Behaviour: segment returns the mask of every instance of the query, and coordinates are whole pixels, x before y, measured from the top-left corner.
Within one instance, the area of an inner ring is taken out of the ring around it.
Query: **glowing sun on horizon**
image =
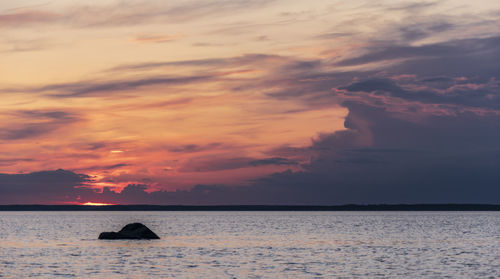
[[[87,206],[103,206],[114,205],[116,204],[104,203],[88,202],[81,204]]]

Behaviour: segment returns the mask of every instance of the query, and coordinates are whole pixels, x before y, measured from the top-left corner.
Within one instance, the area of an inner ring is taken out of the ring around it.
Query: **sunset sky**
[[[0,10],[0,204],[82,204],[86,203],[153,204],[319,204],[376,203],[500,203],[500,2],[487,0],[411,1],[353,1],[251,0],[177,1],[1,0]]]

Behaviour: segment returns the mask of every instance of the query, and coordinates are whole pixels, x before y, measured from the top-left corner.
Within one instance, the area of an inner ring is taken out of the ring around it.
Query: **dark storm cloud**
[[[498,37],[454,41],[417,47],[390,46],[350,61],[350,65],[400,59],[404,61],[385,68],[382,73],[351,72],[347,75],[356,81],[348,82],[337,73],[318,73],[311,76],[310,72],[320,70],[317,64],[307,64],[302,74],[298,66],[292,77],[285,80],[290,83],[289,88],[268,95],[277,98],[295,99],[313,106],[312,98],[319,98],[324,102],[330,99],[344,99],[343,106],[350,110],[345,122],[346,130],[319,136],[311,146],[301,148],[284,146],[269,152],[281,156],[312,157],[310,164],[303,165],[304,170],[297,172],[288,171],[264,177],[245,187],[197,186],[192,191],[183,193],[186,202],[195,203],[200,199],[209,204],[223,203],[227,200],[231,203],[314,204],[355,203],[406,203],[461,202],[500,203],[500,175],[498,171],[500,164],[500,129],[498,68],[495,64],[500,53]],[[436,113],[429,110],[427,106],[435,106],[443,110]],[[401,77],[390,77],[390,73],[407,74]],[[167,201],[173,194],[163,194]],[[331,94],[317,94],[328,90]],[[422,104],[416,110],[413,104]],[[483,109],[490,113],[480,113]]]
[[[309,164],[303,166],[304,170],[297,172],[287,171],[260,178],[248,186],[198,185],[189,190],[146,192],[148,185],[128,185],[121,194],[105,189],[101,194],[85,188],[74,188],[72,184],[85,182],[89,178],[65,171],[43,172],[46,176],[39,174],[5,175],[0,189],[3,198],[7,192],[10,196],[2,202],[21,201],[26,204],[30,199],[25,194],[28,188],[34,192],[43,191],[47,200],[57,200],[63,192],[70,201],[79,195],[82,201],[106,202],[128,204],[138,203],[161,204],[325,204],[370,203],[498,203],[500,174],[497,169],[500,164],[500,115],[486,117],[472,113],[464,113],[452,116],[432,115],[417,121],[400,116],[385,109],[355,102],[347,102],[343,104],[349,109],[349,114],[345,121],[346,130],[320,136],[311,146],[303,148],[314,157]],[[62,179],[54,191],[45,191],[45,183],[54,183],[38,177],[47,177]],[[296,148],[284,151],[296,153],[302,151]],[[13,181],[22,185],[18,187],[9,186]],[[244,165],[251,160],[235,160]],[[234,166],[234,161],[226,161],[226,166]]]
[[[249,186],[233,186],[199,185],[187,191],[145,193],[146,185],[130,185],[120,194],[106,190],[101,197],[103,201],[142,203],[146,202],[166,204],[332,204],[355,203],[444,203],[448,202],[465,203],[498,203],[500,174],[497,169],[500,164],[498,140],[500,136],[500,116],[485,120],[481,115],[467,113],[455,116],[432,116],[425,121],[417,122],[401,118],[384,109],[352,102],[344,105],[351,110],[346,122],[348,130],[322,136],[308,149],[316,151],[314,159],[300,172],[287,171],[259,179]]]
[[[498,142],[500,135],[500,116],[486,118],[472,113],[465,113],[453,116],[430,115],[428,119],[418,121],[402,118],[383,108],[352,102],[343,104],[351,110],[345,124],[348,130],[322,135],[306,150],[314,154],[310,164],[304,166],[304,170],[297,172],[287,171],[260,178],[247,186],[198,185],[190,190],[170,192],[157,191],[146,193],[147,185],[129,185],[121,194],[106,190],[102,194],[88,193],[88,199],[120,203],[193,204],[327,204],[364,203],[498,203],[500,194],[498,165],[500,166],[500,149]]]
[[[486,118],[477,114],[467,113],[454,116],[432,116],[427,119],[419,121],[401,118],[383,108],[373,107],[353,102],[344,104],[350,111],[345,123],[350,132],[339,132],[325,136],[314,143],[312,149],[319,150],[304,172],[292,173],[285,173],[271,177],[268,183],[262,182],[270,187],[280,185],[304,192],[310,203],[332,203],[353,202],[359,203],[396,202],[498,202],[500,176],[496,168],[500,165],[500,147],[497,142],[500,137],[500,116],[493,116]],[[309,190],[318,194],[308,193]]]

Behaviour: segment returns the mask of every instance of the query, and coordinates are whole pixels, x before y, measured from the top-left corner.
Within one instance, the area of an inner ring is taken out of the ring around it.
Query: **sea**
[[[376,212],[277,212],[195,211],[179,212],[175,211],[69,212],[0,212],[0,278],[7,278],[500,278],[500,212],[398,212],[394,211]],[[99,233],[105,231],[117,231],[130,222],[141,222],[160,236],[161,240],[97,240]]]

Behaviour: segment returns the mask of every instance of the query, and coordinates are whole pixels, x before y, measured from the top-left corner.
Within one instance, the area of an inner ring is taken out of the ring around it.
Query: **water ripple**
[[[246,212],[1,212],[0,220],[0,278],[36,277],[41,278],[130,278],[134,273],[146,278],[324,278],[500,278],[500,257],[498,250],[500,239],[500,213],[493,212]],[[162,240],[144,241],[98,241],[97,236],[102,231],[119,230],[124,224],[137,221],[143,222],[161,236]]]

